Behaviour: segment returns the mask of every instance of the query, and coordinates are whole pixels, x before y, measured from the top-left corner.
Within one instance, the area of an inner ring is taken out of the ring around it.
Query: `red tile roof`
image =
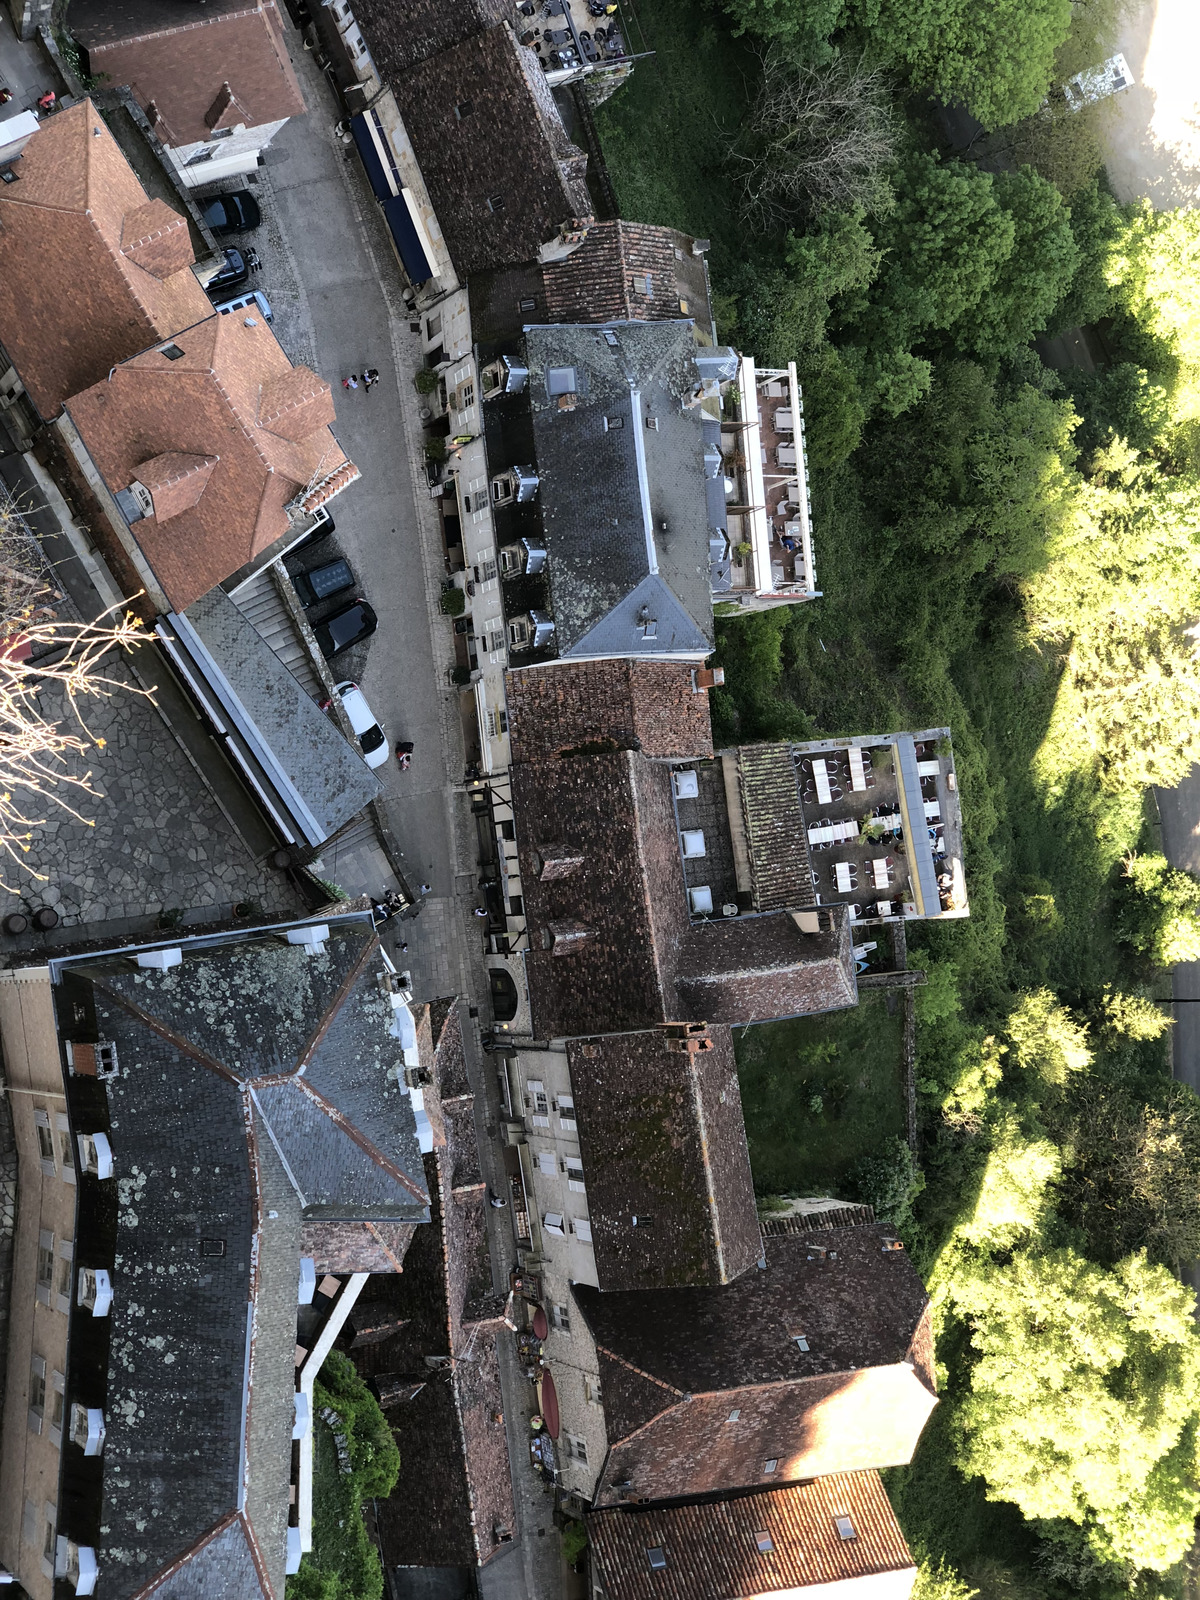
[[[86,52],[90,73],[130,87],[144,110],[153,106],[155,130],[167,144],[189,144],[209,139],[214,129],[238,125],[259,126],[304,113],[307,108],[288,55],[275,0],[217,0],[202,11],[194,4],[171,0],[154,7],[111,0],[74,0],[69,25]]]
[[[212,316],[212,306],[189,267],[193,257],[185,222],[161,201],[150,201],[91,102],[86,100],[46,121],[29,142],[20,164],[20,182],[0,188],[0,336],[37,410],[47,420],[56,415],[66,398],[105,376],[111,367],[170,334]]]
[[[154,348],[118,365],[108,378],[70,399],[68,412],[110,491],[119,492],[141,477],[147,463],[184,457],[212,459],[200,495],[187,504],[173,491],[166,516],[159,513],[134,524],[133,532],[174,610],[181,611],[282,536],[290,525],[286,507],[317,484],[326,485],[325,498],[358,475],[326,425],[333,414],[329,386],[306,368],[292,368],[271,330],[262,319],[216,314],[172,340],[183,354],[172,360]]]
[[[862,1582],[883,1575],[897,1575],[882,1591],[891,1600],[904,1600],[915,1580],[916,1568],[877,1472],[839,1473],[803,1484],[705,1503],[599,1511],[587,1517],[589,1536],[607,1600],[734,1600],[844,1583],[856,1596],[875,1592]],[[648,1550],[661,1552],[664,1564],[656,1569],[650,1565]],[[852,1537],[842,1537],[837,1519],[848,1519]]]

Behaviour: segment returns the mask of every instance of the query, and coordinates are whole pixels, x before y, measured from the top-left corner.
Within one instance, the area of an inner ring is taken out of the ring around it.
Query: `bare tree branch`
[[[9,497],[0,497],[0,890],[18,894],[20,874],[45,878],[27,859],[33,830],[44,822],[46,809],[53,804],[84,824],[90,821],[80,809],[88,795],[97,795],[90,770],[80,770],[87,757],[106,743],[89,729],[84,709],[88,701],[108,700],[117,692],[149,693],[104,670],[105,659],[114,648],[130,649],[146,637],[139,622],[129,614],[118,616],[114,607],[92,623],[62,618],[63,598],[51,585],[43,554]],[[61,702],[58,713],[44,711],[43,691],[49,691]]]
[[[896,157],[897,139],[890,78],[882,71],[839,59],[824,67],[799,66],[778,48],[764,52],[762,84],[754,106],[730,157],[742,195],[742,216],[751,227],[764,232],[833,209],[880,214],[890,208],[891,192],[885,173]]]

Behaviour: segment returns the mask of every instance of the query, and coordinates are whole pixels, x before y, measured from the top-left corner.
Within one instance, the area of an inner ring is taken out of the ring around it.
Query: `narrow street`
[[[453,658],[450,625],[437,608],[444,563],[437,514],[426,488],[414,375],[423,362],[388,234],[354,152],[334,131],[339,114],[332,91],[289,27],[288,44],[311,114],[289,121],[270,147],[257,187],[265,222],[255,241],[265,264],[258,283],[271,300],[281,341],[293,360],[307,362],[335,388],[337,438],[363,477],[334,502],[335,544],[359,576],[361,591],[378,612],[379,629],[364,651],[355,649],[334,661],[335,676],[356,678],[390,739],[412,740],[412,768],[384,767],[384,808],[412,887],[431,886],[419,915],[382,930],[398,967],[410,970],[417,999],[457,992],[472,1012],[463,1022],[484,1176],[499,1193],[507,1187],[496,1137],[499,1109],[496,1071],[479,1044],[480,1024],[487,1025],[487,986],[477,922],[477,834],[461,784],[464,760],[458,692],[446,680]],[[478,1580],[483,1600],[557,1600],[566,1574],[549,1496],[531,1470],[527,1444],[534,1392],[518,1369],[512,1341],[502,1335],[500,1358],[517,1515],[517,1540],[482,1569]],[[509,1210],[491,1210],[489,1220],[495,1286],[506,1293],[515,1255]],[[382,377],[373,390],[344,391],[341,378],[377,366]]]

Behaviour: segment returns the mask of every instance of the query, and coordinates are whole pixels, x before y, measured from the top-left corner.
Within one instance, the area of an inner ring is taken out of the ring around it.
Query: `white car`
[[[381,726],[377,722],[360,688],[354,682],[347,680],[335,686],[358,742],[366,764],[373,769],[386,763],[389,753],[386,736]]]

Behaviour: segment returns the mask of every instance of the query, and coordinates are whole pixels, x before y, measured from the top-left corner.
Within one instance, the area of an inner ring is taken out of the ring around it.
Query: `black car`
[[[234,290],[248,281],[250,274],[250,269],[240,251],[231,247],[224,248],[225,264],[205,286],[209,296],[215,299],[224,299]]]
[[[314,527],[290,549],[288,555],[297,555],[309,547],[332,534],[335,530],[334,520],[325,506],[320,506],[314,516]]]
[[[356,586],[354,576],[345,559],[336,559],[305,572],[298,573],[293,578],[293,584],[306,609]]]
[[[215,196],[204,203],[202,214],[205,223],[214,235],[220,236],[249,231],[259,227],[262,213],[253,195],[248,190],[239,190]]]
[[[324,658],[329,659],[375,632],[377,627],[377,617],[371,606],[363,598],[357,598],[315,625],[313,631]]]

